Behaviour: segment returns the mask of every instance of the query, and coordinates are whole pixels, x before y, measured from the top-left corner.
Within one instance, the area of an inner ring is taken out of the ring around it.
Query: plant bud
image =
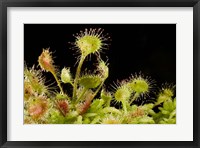
[[[71,77],[70,69],[68,68],[63,68],[61,72],[61,81],[64,83],[70,83],[72,78]]]
[[[49,53],[49,49],[43,49],[43,51],[41,55],[39,56],[38,61],[41,68],[45,71],[50,72],[54,71],[54,69],[53,62],[54,64],[53,59],[51,53],[50,51]]]

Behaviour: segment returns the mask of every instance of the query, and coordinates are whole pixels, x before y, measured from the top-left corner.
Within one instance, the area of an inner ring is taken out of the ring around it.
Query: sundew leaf
[[[170,112],[174,110],[175,108],[173,101],[171,99],[166,101],[163,103],[163,108],[168,111],[170,111]]]
[[[79,84],[84,87],[88,89],[93,88],[95,88],[101,84],[102,80],[100,76],[96,75],[86,75],[82,76],[79,80]]]
[[[88,112],[93,113],[97,112],[103,108],[104,100],[100,99],[95,99],[92,103],[88,111]]]

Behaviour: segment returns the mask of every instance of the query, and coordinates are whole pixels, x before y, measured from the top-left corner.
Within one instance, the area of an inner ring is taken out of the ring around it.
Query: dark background
[[[140,72],[146,76],[150,76],[154,80],[155,80],[158,86],[166,82],[176,84],[176,24],[24,24],[24,60],[29,68],[33,65],[38,65],[38,57],[41,53],[43,48],[50,48],[53,53],[55,64],[59,67],[60,71],[64,67],[71,67],[71,72],[75,75],[77,65],[73,64],[77,61],[75,51],[71,49],[73,46],[68,42],[74,42],[75,40],[74,34],[78,33],[86,28],[103,28],[105,34],[108,33],[112,40],[107,42],[110,44],[108,50],[103,50],[102,57],[105,61],[108,57],[109,69],[109,77],[105,83],[108,90],[111,84],[116,81],[126,79],[135,74]],[[94,54],[92,57],[93,63],[89,60],[84,63],[83,70],[86,67],[92,71],[94,63],[96,63]],[[44,73],[49,79],[53,78],[49,73]],[[53,79],[49,82],[53,82]]]

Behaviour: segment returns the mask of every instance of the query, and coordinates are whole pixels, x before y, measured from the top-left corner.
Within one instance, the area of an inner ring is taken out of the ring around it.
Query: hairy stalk
[[[106,107],[110,107],[111,100],[110,100],[106,102]]]
[[[122,101],[122,106],[124,110],[124,113],[127,114],[127,110],[126,103],[125,101]]]
[[[82,66],[85,59],[85,56],[81,55],[81,58],[78,66],[77,69],[74,81],[74,85],[72,86],[74,86],[73,91],[73,99],[76,99],[76,95],[78,80],[80,75],[81,69]]]
[[[82,98],[88,89],[84,88],[80,96],[76,101],[76,102],[80,102],[78,101],[82,100]]]
[[[60,90],[63,95],[64,93],[64,92],[61,86],[60,82],[57,77],[55,73],[53,72],[51,72],[55,79],[57,83],[57,85],[58,85]],[[66,94],[65,94],[68,100],[71,100],[69,96]]]
[[[68,83],[71,84],[72,87],[74,87],[74,84],[71,82]]]
[[[59,86],[61,93],[64,94],[64,92],[58,79],[55,73],[53,72],[51,72],[54,77],[56,81],[58,86]]]
[[[139,93],[135,93],[135,94],[130,102],[130,106],[131,105],[133,101],[137,99],[139,97]]]
[[[95,97],[102,87],[105,81],[105,79],[97,89],[93,95],[93,98],[92,99]]]
[[[104,80],[95,92],[94,94],[94,98],[95,97],[102,87],[104,83]]]

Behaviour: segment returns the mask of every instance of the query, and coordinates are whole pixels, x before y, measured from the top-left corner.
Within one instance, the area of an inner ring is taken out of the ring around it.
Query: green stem
[[[85,93],[88,89],[84,88],[80,96],[76,101],[77,102],[79,102],[81,100]]]
[[[92,97],[91,99],[92,101],[97,94],[103,85],[105,80],[104,80],[95,92]]]
[[[125,114],[127,114],[127,110],[126,103],[124,100],[122,103],[122,106],[124,110]]]
[[[82,55],[78,66],[77,69],[74,81],[74,85],[72,86],[74,86],[73,93],[73,99],[77,98],[76,97],[76,94],[78,81],[80,74],[81,68],[85,59],[85,56]]]
[[[139,97],[139,93],[135,93],[135,94],[132,99],[130,103],[130,105],[131,105],[133,101],[137,99]]]
[[[110,105],[111,99],[109,99],[108,101],[107,99],[106,106],[106,107],[110,107]]]
[[[64,92],[58,79],[55,73],[53,72],[51,72],[54,77],[56,81],[58,86],[59,86],[61,93],[64,94]]]
[[[105,79],[97,89],[94,94],[93,97],[94,98],[100,90],[103,85],[105,81]]]
[[[74,84],[71,82],[68,83],[72,85],[72,87],[74,87]]]

